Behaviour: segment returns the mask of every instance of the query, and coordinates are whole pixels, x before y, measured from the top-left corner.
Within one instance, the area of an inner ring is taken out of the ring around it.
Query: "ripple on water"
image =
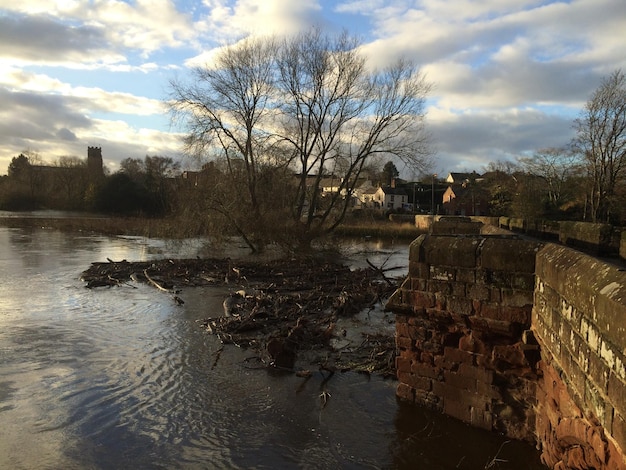
[[[194,320],[221,314],[221,303],[228,289],[186,289],[181,295],[186,305],[177,307],[169,296],[144,285],[132,284],[110,289],[85,289],[77,276],[93,262],[114,259],[142,260],[176,251],[170,247],[149,240],[99,237],[72,237],[55,233],[22,233],[0,229],[0,355],[0,468],[412,468],[411,463],[426,463],[419,468],[455,468],[459,458],[468,455],[461,468],[482,468],[486,460],[484,448],[498,448],[501,442],[465,428],[453,432],[438,416],[416,416],[396,406],[394,390],[396,384],[355,374],[336,374],[327,381],[317,370],[309,380],[257,369],[247,359],[251,353],[231,347],[218,356],[219,342],[199,328]],[[380,263],[396,264],[390,249],[382,250]],[[461,447],[470,434],[476,437],[469,450]],[[319,394],[325,390],[331,395],[324,407]],[[367,249],[358,256],[374,259],[376,253]],[[449,451],[451,441],[456,447],[453,453]],[[406,252],[397,258],[407,260]]]

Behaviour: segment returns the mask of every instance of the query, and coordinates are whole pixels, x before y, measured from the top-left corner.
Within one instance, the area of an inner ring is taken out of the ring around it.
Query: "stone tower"
[[[103,166],[103,161],[101,147],[93,147],[89,146],[88,148],[87,165],[88,173],[90,180],[96,180],[100,179],[104,175]]]

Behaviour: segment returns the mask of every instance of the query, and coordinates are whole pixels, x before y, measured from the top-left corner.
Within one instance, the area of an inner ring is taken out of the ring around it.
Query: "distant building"
[[[445,214],[449,215],[472,216],[483,216],[489,214],[489,209],[488,198],[484,191],[478,186],[465,182],[461,184],[452,184],[448,187],[443,196],[443,205]]]
[[[383,186],[378,188],[374,195],[373,200],[376,207],[387,210],[391,210],[406,209],[408,204],[408,196],[406,192],[403,188],[397,188],[395,178],[392,182],[391,186]]]
[[[94,147],[88,146],[87,163],[87,168],[88,176],[90,181],[96,181],[100,179],[104,176],[103,164],[102,151],[101,147]]]
[[[446,183],[453,184],[473,183],[478,182],[483,180],[482,176],[474,171],[475,172],[467,173],[451,172],[446,179]]]

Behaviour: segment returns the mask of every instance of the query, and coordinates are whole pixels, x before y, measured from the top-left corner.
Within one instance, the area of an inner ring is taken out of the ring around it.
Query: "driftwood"
[[[158,289],[165,292],[170,292],[170,289],[167,289],[163,287],[150,277],[147,271],[147,269],[144,269],[143,271],[145,278],[146,276],[147,281]]]
[[[81,275],[87,287],[119,286],[132,280],[149,284],[161,291],[175,295],[183,287],[214,285],[232,285],[236,299],[225,299],[226,315],[202,320],[199,324],[223,343],[251,349],[262,363],[283,369],[294,370],[302,367],[302,361],[316,366],[321,372],[353,370],[395,377],[395,341],[392,334],[362,334],[362,342],[334,349],[332,339],[345,337],[346,331],[338,331],[337,324],[343,317],[350,317],[382,303],[396,288],[398,281],[386,277],[385,270],[375,267],[368,260],[369,268],[353,270],[344,265],[314,260],[288,260],[259,263],[219,259],[168,260],[132,263],[125,260],[119,262],[95,263]],[[306,370],[298,370],[299,376],[306,377],[311,376]],[[175,302],[182,304],[182,299],[174,295]]]

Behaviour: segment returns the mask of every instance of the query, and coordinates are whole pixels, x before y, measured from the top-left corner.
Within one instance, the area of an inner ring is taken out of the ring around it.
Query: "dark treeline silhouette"
[[[171,188],[180,165],[168,157],[146,156],[144,160],[129,158],[123,161],[119,171],[111,175],[106,175],[104,171],[93,173],[87,162],[77,157],[63,157],[53,165],[42,165],[38,154],[26,153],[13,158],[8,169],[8,175],[0,178],[0,210],[21,211],[44,209],[86,211],[117,215],[158,216],[166,216],[171,208],[169,204]]]

